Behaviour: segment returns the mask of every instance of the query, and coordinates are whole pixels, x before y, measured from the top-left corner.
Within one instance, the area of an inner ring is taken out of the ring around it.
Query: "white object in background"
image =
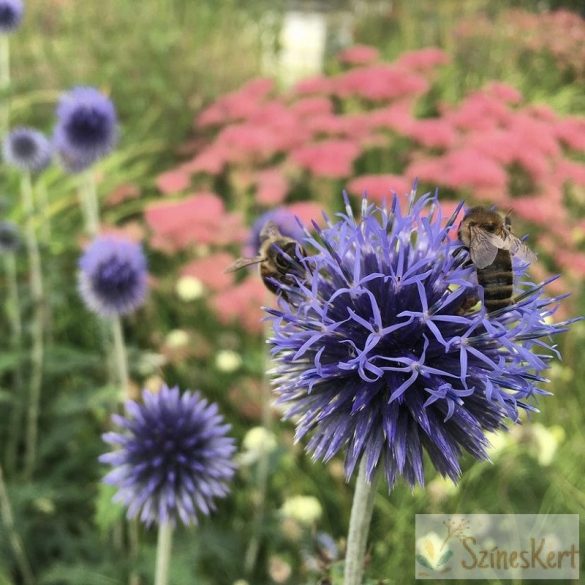
[[[327,35],[327,18],[324,12],[311,12],[291,11],[284,15],[280,37],[280,50],[278,58],[277,72],[282,85],[289,86],[303,78],[318,74],[322,71],[324,63]]]

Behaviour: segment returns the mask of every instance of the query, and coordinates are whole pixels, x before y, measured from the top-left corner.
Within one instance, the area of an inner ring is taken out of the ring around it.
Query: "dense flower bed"
[[[203,244],[218,252],[228,246],[233,253],[246,241],[246,221],[275,206],[286,206],[303,220],[320,219],[319,207],[328,208],[332,196],[344,186],[357,198],[367,191],[370,199],[379,201],[394,191],[404,197],[416,179],[424,187],[438,186],[443,197],[496,205],[512,211],[514,218],[523,220],[522,229],[532,225],[536,234],[536,248],[551,259],[536,268],[539,279],[548,276],[548,269],[562,271],[569,279],[580,280],[585,274],[584,229],[585,165],[582,160],[585,149],[585,118],[560,116],[546,106],[526,103],[518,90],[502,82],[492,82],[452,105],[433,98],[436,81],[450,58],[436,47],[405,53],[392,63],[384,62],[374,47],[357,46],[340,53],[337,73],[306,79],[287,92],[278,92],[272,81],[258,78],[207,106],[195,119],[196,140],[190,145],[190,159],[158,176],[158,189],[173,200],[158,202],[146,208],[146,220],[151,230],[151,245],[164,251],[195,250]],[[262,297],[261,284],[231,280],[211,302],[216,309],[223,307],[226,294],[232,303],[244,286],[243,298]],[[237,305],[232,312],[237,315],[244,307]],[[559,290],[568,285],[561,281],[556,284]]]

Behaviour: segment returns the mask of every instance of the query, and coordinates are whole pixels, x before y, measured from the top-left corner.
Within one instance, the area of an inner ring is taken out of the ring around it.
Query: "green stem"
[[[44,245],[44,250],[47,251],[50,245],[52,237],[52,229],[49,208],[49,203],[46,182],[41,179],[35,183],[36,207],[43,220],[41,224],[42,236],[42,241]],[[52,306],[49,299],[45,298],[43,303],[45,327],[45,332],[48,345],[52,345],[53,339],[53,326],[54,320]],[[54,270],[51,270],[51,266],[47,264],[47,260],[45,257],[45,273],[48,277],[45,282],[49,284],[48,288],[51,289],[51,285],[54,280]]]
[[[93,238],[98,234],[100,222],[99,221],[99,203],[97,195],[97,189],[94,172],[91,168],[83,173],[81,183],[79,187],[79,195],[84,221],[86,233]]]
[[[0,34],[0,121],[0,132],[3,137],[8,132],[10,120],[10,108],[8,96],[8,91],[11,83],[10,66],[10,54],[9,35],[5,34]]]
[[[116,365],[117,381],[121,390],[120,399],[122,403],[129,398],[129,376],[127,354],[122,325],[120,317],[115,317],[112,321],[112,331],[114,360]],[[138,559],[140,543],[140,538],[138,521],[136,519],[127,521],[129,554],[132,566],[135,566]],[[138,574],[135,570],[131,570],[129,578],[129,585],[140,585],[140,578]]]
[[[244,561],[244,570],[246,575],[252,574],[255,568],[260,546],[261,532],[264,522],[266,496],[268,487],[270,452],[266,449],[262,449],[258,463],[257,472],[257,500],[253,524],[252,533],[246,553]],[[262,425],[265,430],[270,431],[272,424],[272,410],[271,405],[272,397],[270,381],[267,374],[270,357],[270,352],[267,350],[265,354],[266,367],[264,369],[265,372],[262,383],[261,405],[262,409]],[[264,335],[265,340],[268,340],[270,333],[270,325],[266,324]],[[269,304],[270,300],[269,298],[265,304]]]
[[[10,324],[11,336],[11,348],[19,357],[14,372],[13,402],[12,415],[10,419],[10,430],[5,452],[7,473],[12,474],[15,470],[23,410],[22,411],[23,402],[21,393],[22,387],[22,370],[20,353],[22,349],[22,326],[17,274],[16,257],[14,252],[3,253],[8,292],[7,312]]]
[[[120,317],[115,317],[112,321],[112,334],[114,345],[113,349],[117,375],[117,381],[121,390],[121,401],[123,402],[128,398],[129,384],[129,379],[127,354],[122,325]]]
[[[364,563],[368,534],[372,516],[377,483],[378,472],[374,474],[370,484],[367,479],[367,470],[366,457],[362,456],[356,483],[350,519],[350,524],[348,533],[343,585],[361,585],[364,569]]]
[[[155,584],[153,585],[168,585],[168,575],[171,556],[173,526],[168,522],[159,525],[157,549]]]
[[[16,529],[12,509],[5,482],[2,468],[0,465],[0,513],[2,517],[2,521],[19,570],[25,585],[33,585],[35,581],[22,541]]]
[[[30,479],[34,470],[37,454],[38,421],[41,395],[44,349],[43,343],[44,327],[44,311],[43,306],[44,298],[41,267],[41,260],[34,220],[34,210],[32,182],[30,174],[25,172],[22,179],[21,188],[26,218],[26,244],[29,260],[29,276],[31,294],[33,305],[31,364],[31,374],[26,435],[24,475],[26,479]]]
[[[132,566],[133,567],[130,573],[129,580],[129,585],[140,585],[141,581],[140,576],[134,569],[138,560],[140,541],[139,522],[137,518],[128,521],[129,554]]]
[[[41,215],[43,218],[42,228],[43,232],[43,240],[46,247],[50,244],[52,237],[52,229],[50,213],[50,207],[46,183],[42,180],[37,182],[36,189],[36,193],[38,197],[38,201]]]

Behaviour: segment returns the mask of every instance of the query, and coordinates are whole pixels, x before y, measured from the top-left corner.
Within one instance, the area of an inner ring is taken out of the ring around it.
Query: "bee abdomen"
[[[499,250],[494,262],[489,266],[483,269],[477,271],[478,281],[484,290],[484,299],[486,308],[488,312],[510,305],[513,294],[513,277],[511,256],[508,250]]]

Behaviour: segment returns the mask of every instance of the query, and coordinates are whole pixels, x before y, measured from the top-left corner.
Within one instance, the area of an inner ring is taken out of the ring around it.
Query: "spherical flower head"
[[[181,395],[177,387],[171,388],[164,385],[158,393],[144,391],[142,403],[131,401],[126,403],[126,416],[113,415],[113,421],[118,429],[103,436],[105,442],[113,446],[115,450],[100,457],[101,461],[112,466],[113,470],[104,478],[104,482],[119,487],[115,499],[124,503],[128,508],[128,517],[138,517],[146,524],[170,522],[174,524],[179,520],[186,525],[196,523],[199,514],[208,515],[215,507],[215,499],[226,497],[235,469],[233,458],[236,449],[234,439],[227,435],[230,427],[219,413],[217,405],[206,400],[198,393],[185,392]]]
[[[39,131],[31,128],[22,127],[15,129],[4,138],[3,145],[3,157],[6,163],[22,171],[33,173],[39,173],[45,169],[51,163],[52,155],[52,145],[45,135]]]
[[[58,120],[55,130],[54,141],[66,169],[72,172],[80,172],[108,154],[116,144],[118,133],[116,110],[111,100],[94,88],[88,87],[77,87],[62,96],[58,104],[57,113]]]
[[[112,317],[124,315],[133,312],[143,304],[147,290],[147,264],[141,245],[117,237],[105,236],[96,238],[87,248],[79,260],[79,288],[82,298],[89,309],[104,317]]]
[[[245,250],[246,256],[254,257],[260,249],[261,241],[260,235],[265,224],[270,221],[274,223],[283,235],[290,237],[298,241],[302,240],[304,236],[304,232],[295,215],[284,208],[277,208],[263,214],[256,220],[252,226],[249,239]]]
[[[0,0],[0,34],[5,34],[14,31],[19,25],[22,19],[24,11],[24,8],[22,0]]]
[[[21,244],[21,240],[18,228],[14,223],[6,221],[0,221],[0,253],[13,253],[17,251]]]
[[[376,469],[383,468],[389,487],[402,475],[411,485],[424,483],[423,456],[425,450],[439,473],[456,481],[461,473],[459,460],[464,450],[479,459],[487,459],[487,433],[504,427],[507,420],[517,421],[520,409],[537,410],[531,403],[537,395],[547,393],[536,385],[546,381],[540,374],[547,366],[550,335],[566,330],[568,323],[549,324],[557,299],[541,298],[542,286],[524,282],[524,291],[507,307],[487,314],[484,307],[469,309],[471,299],[481,292],[467,250],[448,238],[461,205],[443,227],[439,199],[428,195],[411,201],[409,211],[404,215],[395,197],[390,207],[376,208],[363,199],[360,221],[355,219],[346,197],[346,215],[304,240],[306,275],[281,296],[278,309],[266,309],[273,326],[271,342],[275,366],[272,372],[279,401],[288,417],[297,420],[296,439],[311,435],[307,448],[314,459],[327,461],[344,449],[347,479],[364,457],[369,480]]]

